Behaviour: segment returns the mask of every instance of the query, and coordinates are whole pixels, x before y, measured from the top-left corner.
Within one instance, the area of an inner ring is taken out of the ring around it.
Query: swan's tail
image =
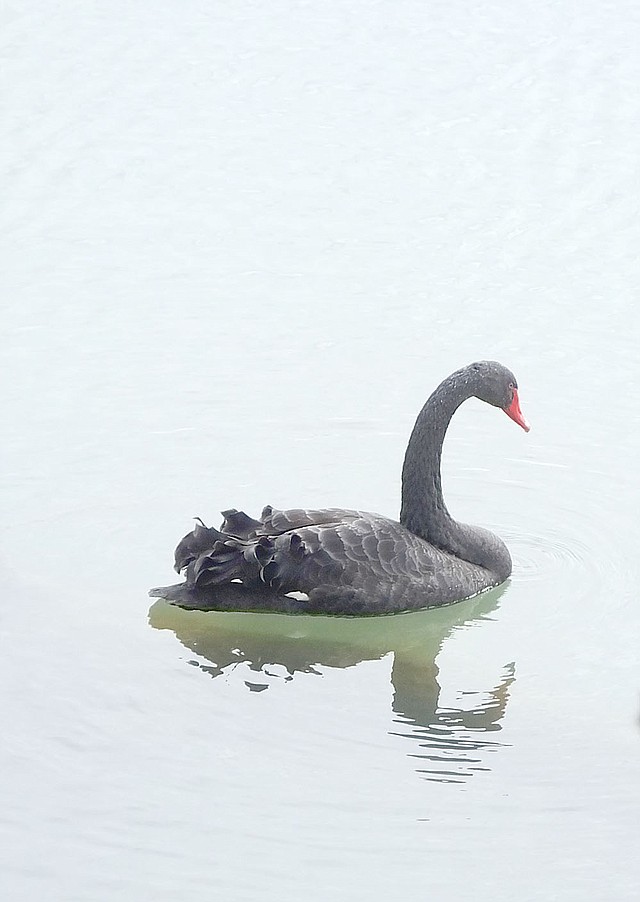
[[[224,520],[220,530],[205,526],[200,520],[192,532],[185,536],[178,545],[175,552],[175,570],[185,575],[188,586],[195,587],[217,586],[238,581],[249,587],[280,589],[295,581],[295,576],[307,553],[304,542],[296,533],[274,536],[263,534],[264,522],[254,520],[241,511],[232,510],[223,512]]]
[[[189,610],[242,612],[249,613],[272,613],[298,615],[303,614],[334,616],[364,616],[371,613],[368,596],[364,592],[352,588],[316,589],[311,591],[308,597],[294,597],[297,593],[285,594],[264,587],[249,588],[239,583],[235,583],[213,586],[191,586],[186,583],[154,588],[149,591],[149,596],[162,599],[175,606]]]
[[[182,539],[175,551],[175,570],[179,573],[184,573],[189,587],[218,585],[238,580],[252,584],[259,579],[261,570],[270,555],[272,542],[267,537],[253,538],[244,538],[198,523],[193,531]]]
[[[163,599],[173,605],[189,610],[214,611],[223,611],[294,614],[306,613],[308,609],[308,602],[265,589],[249,589],[238,583],[217,586],[197,587],[183,583],[174,585],[154,588],[148,592],[151,597]]]

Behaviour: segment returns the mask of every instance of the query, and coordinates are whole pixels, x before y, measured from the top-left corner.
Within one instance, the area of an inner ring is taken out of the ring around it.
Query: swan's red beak
[[[513,398],[509,406],[504,408],[504,412],[527,432],[530,431],[530,426],[521,411],[519,401],[518,393],[517,389],[514,389],[513,394]]]

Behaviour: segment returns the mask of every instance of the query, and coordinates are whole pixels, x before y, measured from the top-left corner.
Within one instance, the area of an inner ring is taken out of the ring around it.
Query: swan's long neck
[[[441,479],[441,456],[444,437],[452,416],[460,405],[475,393],[470,380],[463,377],[464,371],[458,371],[441,383],[429,398],[419,414],[410,438],[405,457],[402,475],[402,501],[400,522],[413,533],[440,547],[445,547],[455,522],[448,512],[443,497]]]
[[[463,402],[477,393],[477,373],[471,368],[465,368],[451,375],[430,396],[417,418],[406,452],[402,476],[402,502],[400,521],[407,529],[435,546],[453,554],[461,560],[484,567],[495,574],[497,583],[503,581],[511,574],[511,558],[503,542],[487,530],[460,523],[451,517],[444,502],[441,481],[441,456],[444,437],[452,416]]]

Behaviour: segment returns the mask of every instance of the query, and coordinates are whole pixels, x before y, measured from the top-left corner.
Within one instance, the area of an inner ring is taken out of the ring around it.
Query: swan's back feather
[[[176,569],[185,575],[187,588],[206,594],[214,608],[216,594],[223,586],[239,582],[254,595],[261,592],[282,595],[292,592],[302,592],[309,596],[309,602],[299,602],[296,609],[327,613],[375,613],[414,609],[451,602],[496,584],[490,573],[433,546],[407,530],[398,522],[371,513],[339,509],[306,510],[302,509],[279,510],[267,505],[258,521],[235,509],[223,512],[224,519],[220,530],[197,523],[193,531],[183,538],[175,551]]]

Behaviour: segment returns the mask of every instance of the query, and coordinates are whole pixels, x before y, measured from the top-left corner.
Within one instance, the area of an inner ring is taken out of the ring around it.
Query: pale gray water
[[[640,802],[639,409],[639,16],[635,3],[358,3],[51,3],[32,1],[5,5],[0,39],[7,86],[2,138],[2,531],[0,837],[2,898],[22,900],[354,900],[431,896],[444,900],[636,900],[640,893],[638,806]],[[513,579],[501,592],[438,611],[369,621],[189,614],[149,602],[147,587],[172,581],[172,548],[197,514],[211,521],[226,507],[348,505],[397,516],[401,461],[412,422],[429,391],[451,370],[478,357],[498,358],[517,372],[529,436],[498,412],[471,401],[456,415],[445,450],[445,492],[453,513],[503,534],[515,558]]]

